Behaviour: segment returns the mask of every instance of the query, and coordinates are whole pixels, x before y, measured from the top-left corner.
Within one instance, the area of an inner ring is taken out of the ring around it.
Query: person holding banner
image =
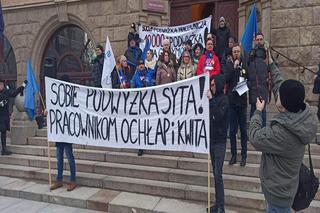
[[[139,60],[137,65],[138,65],[134,75],[132,79],[131,88],[142,88],[147,86],[146,77],[146,71],[144,63],[144,61],[140,60]]]
[[[21,95],[23,91],[27,82],[28,81],[23,82],[25,83],[17,89],[11,89],[7,86],[5,85],[5,81],[1,79],[0,80],[0,126],[1,140],[2,150],[1,155],[11,155],[11,152],[6,149],[6,136],[7,138],[6,132],[10,130],[10,123],[9,102],[9,98],[15,97],[20,93]]]
[[[154,54],[152,50],[148,50],[147,53],[147,57],[144,62],[146,70],[146,82],[148,87],[156,85],[155,84],[155,80],[157,68],[157,62],[154,58]]]
[[[129,43],[129,47],[128,48],[125,52],[124,56],[126,57],[127,61],[127,62],[133,69],[134,70],[136,69],[138,61],[141,59],[142,52],[140,48],[136,45],[137,41],[136,42],[135,37],[130,37]]]
[[[177,75],[177,81],[182,80],[184,80],[193,77],[195,74],[196,67],[193,65],[189,51],[184,51],[182,55],[183,59],[182,58],[182,62],[178,70]]]
[[[213,50],[214,46],[214,40],[212,39],[208,39],[206,42],[206,50],[205,54],[200,57],[199,63],[196,71],[196,75],[200,75],[204,73],[209,72],[210,74],[210,78],[215,75],[219,75],[220,73],[220,63],[218,58]]]
[[[171,59],[170,61],[170,54],[168,51],[164,50],[164,52],[160,55],[158,63],[158,67],[156,79],[156,85],[160,85],[169,83],[177,81],[176,80],[176,72],[174,68],[174,64],[173,63]]]
[[[70,171],[70,181],[67,185],[67,191],[71,191],[75,189],[77,187],[76,182],[76,166],[74,156],[73,154],[72,143],[57,142],[56,145],[56,150],[57,166],[58,174],[57,172],[56,182],[52,185],[50,186],[50,190],[54,190],[62,187],[63,185],[63,168],[64,160],[63,162],[64,154],[64,150],[65,152],[69,163]],[[63,75],[61,78],[62,81],[70,82],[70,79],[68,75]],[[49,112],[45,112],[46,114]]]
[[[164,39],[162,43],[163,47],[163,52],[166,51],[169,53],[169,57],[173,64],[174,70],[177,71],[179,67],[179,64],[177,62],[176,56],[172,51],[171,53],[170,46],[170,40],[168,39]]]
[[[213,169],[214,178],[215,186],[215,206],[211,207],[209,212],[214,213],[224,213],[224,187],[222,174],[223,172],[223,167],[226,149],[227,134],[228,122],[228,110],[229,106],[227,97],[224,93],[224,78],[220,75],[215,75],[210,78],[210,88],[207,95],[209,99],[210,117],[210,149],[211,161]]]
[[[130,88],[130,83],[132,79],[133,74],[134,74],[131,67],[128,65],[127,58],[123,55],[121,55],[119,59],[119,65],[112,73],[112,82],[113,88],[121,89]]]

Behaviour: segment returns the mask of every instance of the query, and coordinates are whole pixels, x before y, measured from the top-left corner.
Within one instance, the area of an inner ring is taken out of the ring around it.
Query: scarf
[[[149,62],[146,58],[145,63],[145,67],[147,68],[154,69],[156,65],[156,62],[158,62],[154,59],[150,61]]]

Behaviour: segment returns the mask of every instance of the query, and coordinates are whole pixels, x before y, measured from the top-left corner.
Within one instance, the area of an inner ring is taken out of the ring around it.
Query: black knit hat
[[[300,110],[304,110],[306,106],[304,102],[305,96],[305,89],[303,84],[296,80],[295,80],[290,79],[283,82],[280,87],[279,92],[281,103],[282,105],[287,111],[296,113],[300,111]]]

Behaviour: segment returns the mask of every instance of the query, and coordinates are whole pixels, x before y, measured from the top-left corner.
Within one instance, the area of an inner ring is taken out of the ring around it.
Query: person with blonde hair
[[[190,51],[184,51],[182,55],[182,61],[177,73],[177,81],[187,79],[192,77],[196,74],[195,73],[196,68],[192,62],[190,53],[188,52]]]

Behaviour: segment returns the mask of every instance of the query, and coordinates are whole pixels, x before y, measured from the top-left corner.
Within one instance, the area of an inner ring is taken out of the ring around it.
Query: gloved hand
[[[25,80],[22,85],[22,87],[26,87],[26,86],[28,82],[29,81]]]

